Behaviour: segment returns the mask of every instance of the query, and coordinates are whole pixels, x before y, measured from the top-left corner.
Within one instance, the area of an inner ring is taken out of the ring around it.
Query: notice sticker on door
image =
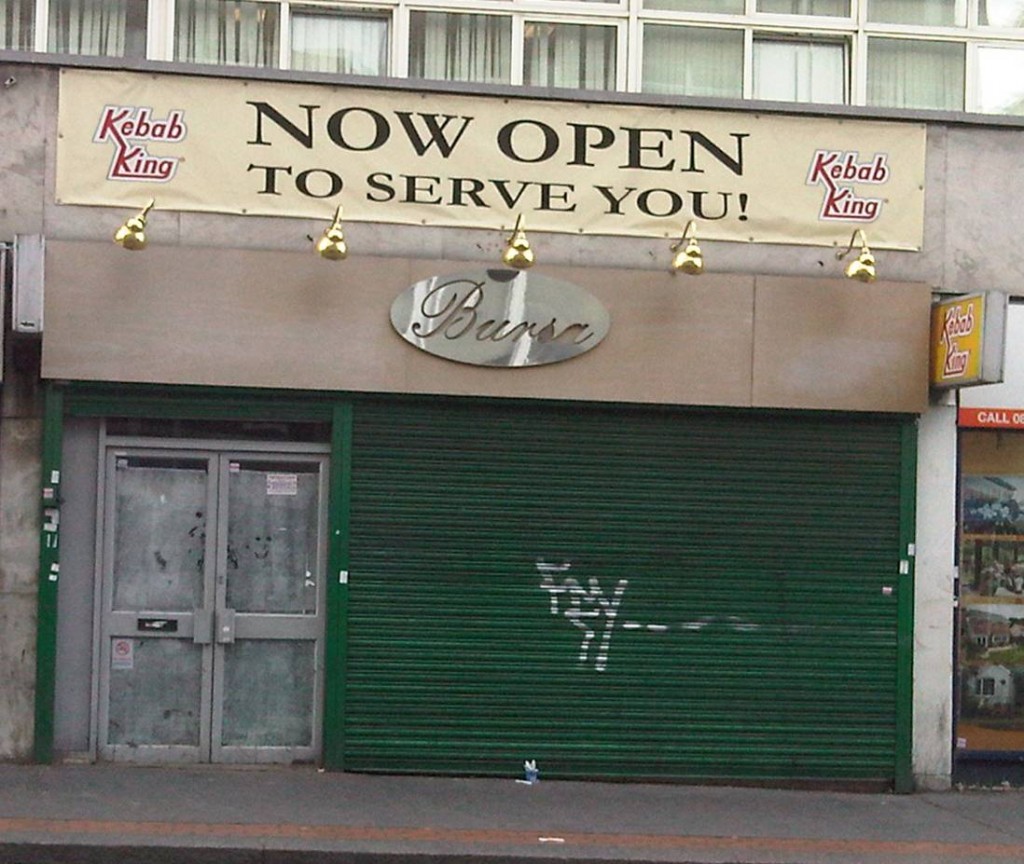
[[[134,668],[134,640],[126,638],[119,638],[113,640],[111,652],[111,668],[115,670],[130,670]]]
[[[284,495],[295,496],[298,492],[298,475],[290,473],[267,473],[267,495]]]

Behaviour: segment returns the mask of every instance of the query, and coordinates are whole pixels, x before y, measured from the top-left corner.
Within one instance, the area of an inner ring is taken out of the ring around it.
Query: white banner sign
[[[164,209],[327,219],[343,203],[346,219],[435,226],[509,228],[521,212],[529,230],[593,234],[670,237],[678,235],[689,218],[697,220],[701,238],[845,246],[855,228],[864,229],[873,247],[920,249],[923,221],[925,130],[923,124],[827,119],[655,106],[558,101],[307,84],[64,69],[61,80],[56,190],[60,203],[139,207],[152,197]]]

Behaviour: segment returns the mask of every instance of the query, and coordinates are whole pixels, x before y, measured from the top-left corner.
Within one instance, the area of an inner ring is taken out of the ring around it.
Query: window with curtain
[[[965,43],[871,37],[868,41],[867,105],[929,109],[964,110]]]
[[[978,110],[985,113],[1024,115],[1024,48],[1016,47],[995,47],[983,46],[978,48],[978,79],[977,84]]]
[[[726,14],[742,14],[744,10],[744,0],[643,0],[645,8],[668,10],[683,12],[702,12]]]
[[[616,28],[610,26],[526,21],[524,29],[524,83],[528,85],[599,90],[611,90],[615,88],[617,35]]]
[[[872,22],[938,26],[954,26],[966,24],[966,0],[868,0],[868,20]]]
[[[175,0],[175,59],[184,62],[267,67],[277,67],[279,59],[279,6],[275,3],[260,3],[253,0]]]
[[[754,99],[832,104],[845,103],[847,96],[846,49],[845,44],[755,37],[753,47]]]
[[[374,76],[386,75],[388,70],[389,15],[349,14],[339,10],[303,9],[292,6],[291,23],[291,68],[298,70]]]
[[[743,97],[744,32],[739,30],[646,24],[643,30],[642,92],[652,93],[737,98]]]
[[[979,24],[984,26],[1005,27],[1024,27],[1024,0],[979,0]]]
[[[50,0],[48,36],[47,46],[49,51],[79,55],[118,57],[146,57],[147,0],[54,0]]]
[[[30,0],[0,0],[0,49],[23,50],[31,50],[33,46],[34,32],[34,2]]]
[[[511,79],[511,19],[505,16],[464,13],[434,12],[410,12],[409,76],[415,78],[486,83],[509,83]]]
[[[758,0],[757,7],[759,12],[839,17],[850,17],[850,5],[849,0]]]

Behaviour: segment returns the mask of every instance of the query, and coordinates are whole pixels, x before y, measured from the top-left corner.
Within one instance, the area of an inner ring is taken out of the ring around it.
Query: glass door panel
[[[207,684],[212,663],[208,609],[212,601],[213,545],[207,526],[215,501],[208,456],[179,454],[139,454],[108,452],[106,469],[105,570],[102,594],[99,748],[104,758],[144,761],[180,760],[195,761],[208,757],[210,696]]]
[[[112,662],[110,674],[109,718],[107,728],[107,742],[111,747],[124,746],[131,748],[185,746],[199,749],[201,742],[202,666],[203,647],[182,639],[160,638],[114,637],[111,641],[111,652],[118,658],[131,651],[131,664],[116,659]],[[129,650],[126,646],[125,638],[135,641]]]
[[[324,542],[325,460],[320,457],[294,457],[224,454],[220,475],[223,490],[218,513],[223,552],[218,576],[217,662],[214,670],[213,759],[220,761],[293,761],[314,759],[319,748],[319,676],[322,663]]]
[[[316,615],[318,594],[316,574],[319,522],[319,465],[315,463],[289,463],[230,460],[228,472],[226,606],[240,613],[266,613]]]
[[[314,720],[313,701],[316,694],[315,641],[249,639],[240,641],[224,649],[224,685],[222,745],[240,747],[311,747],[314,742]]]
[[[130,457],[126,455],[115,458],[114,507],[113,609],[191,610],[203,604],[208,475],[206,460]]]

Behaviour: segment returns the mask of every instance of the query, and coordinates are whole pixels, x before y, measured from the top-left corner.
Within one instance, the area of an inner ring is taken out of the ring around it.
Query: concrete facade
[[[924,244],[920,252],[877,252],[879,273],[886,280],[926,283],[938,292],[1020,291],[1015,279],[1024,262],[1011,213],[1024,194],[1024,175],[1017,169],[1024,138],[1024,121],[917,113],[912,119],[927,124]],[[40,414],[34,337],[24,337],[8,351],[0,432],[0,683],[6,696],[0,703],[0,760],[25,760],[31,755],[35,656],[35,594],[38,576]],[[917,513],[913,768],[920,787],[934,789],[949,785],[951,771],[953,555],[956,521],[956,422],[954,405],[947,400],[932,403],[919,422]],[[0,120],[4,145],[0,150],[0,242],[10,242],[16,233],[44,234],[48,240],[106,241],[127,214],[115,209],[57,205],[54,190],[59,65],[0,51]],[[307,233],[321,229],[296,220],[156,211],[150,215],[149,231],[165,246],[198,246],[297,251],[308,250]],[[349,245],[364,254],[488,262],[499,256],[505,236],[491,229],[469,230],[359,223],[345,227]],[[830,248],[702,242],[707,265],[718,272],[796,277],[837,276],[841,270]],[[544,236],[544,262],[552,265],[652,269],[664,267],[651,250],[661,246],[646,239],[616,239],[554,234]],[[902,119],[891,112],[836,109],[841,116]],[[748,112],[751,107],[732,102],[718,106]],[[168,73],[167,63],[137,66]]]
[[[919,422],[917,506],[914,663],[914,739],[913,762],[916,785],[921,789],[940,790],[949,787],[953,729],[953,599],[955,563],[957,429],[955,400],[944,398],[932,405]]]
[[[0,581],[0,685],[5,696],[0,705],[0,759],[25,760],[32,753],[35,680],[36,596],[39,553],[38,542],[41,434],[41,421],[37,396],[38,382],[34,368],[24,369],[20,358],[27,353],[30,367],[36,363],[32,346],[15,346],[13,351],[14,361],[7,364],[0,410]]]

